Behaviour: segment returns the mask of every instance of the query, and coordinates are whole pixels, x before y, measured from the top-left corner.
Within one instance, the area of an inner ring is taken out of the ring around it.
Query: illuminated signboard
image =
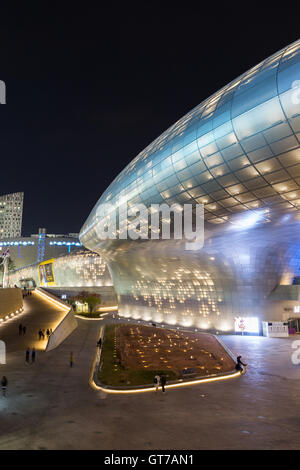
[[[39,267],[39,271],[40,285],[43,286],[55,286],[55,281],[53,271],[53,263],[54,259],[51,259],[40,263]]]
[[[241,332],[241,333],[245,332],[250,333],[259,333],[259,321],[257,317],[235,317],[235,332]]]

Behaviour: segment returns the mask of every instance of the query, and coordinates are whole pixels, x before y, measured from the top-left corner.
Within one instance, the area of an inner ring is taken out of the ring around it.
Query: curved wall
[[[57,287],[93,287],[112,286],[112,281],[106,264],[102,257],[97,254],[82,250],[69,255],[61,256],[53,260],[52,266],[54,281],[51,285]],[[16,285],[20,285],[21,279],[33,279],[37,287],[42,287],[40,282],[39,269],[40,263],[36,263],[32,265],[9,273],[9,282],[11,286]]]
[[[196,326],[224,331],[233,329],[234,316],[258,316],[275,320],[272,311],[268,312],[268,296],[278,284],[292,282],[293,276],[299,274],[300,145],[300,40],[254,67],[206,100],[173,125],[136,157],[119,175],[100,198],[81,230],[80,241],[88,248],[101,254],[107,262],[119,300],[119,311],[121,315]],[[147,207],[156,203],[205,204],[205,243],[202,250],[191,252],[185,251],[185,240],[101,240],[99,228],[104,218],[108,220],[111,210],[120,207],[126,198],[130,207],[143,202]],[[103,212],[103,204],[111,204]]]

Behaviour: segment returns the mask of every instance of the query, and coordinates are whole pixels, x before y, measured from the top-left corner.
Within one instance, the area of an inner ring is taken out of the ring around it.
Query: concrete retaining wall
[[[73,310],[70,310],[62,321],[50,336],[47,346],[46,351],[50,351],[58,346],[77,328],[78,324],[73,312]]]
[[[37,290],[48,296],[48,298],[55,300],[61,307],[65,309],[66,315],[53,332],[50,337],[46,349],[47,352],[57,347],[77,328],[78,324],[73,311],[69,306],[69,305],[64,302],[60,299],[46,291],[44,289],[38,288]]]
[[[22,290],[18,288],[5,288],[0,290],[0,319],[5,320],[5,317],[16,313],[16,311],[22,309],[23,303]]]

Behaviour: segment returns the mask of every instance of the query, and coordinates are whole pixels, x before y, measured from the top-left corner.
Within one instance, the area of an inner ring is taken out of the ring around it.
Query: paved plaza
[[[223,336],[223,341],[236,354],[240,353],[248,364],[247,374],[239,378],[220,383],[204,384],[171,391],[164,394],[147,393],[142,395],[124,396],[107,395],[93,390],[88,383],[100,328],[104,322],[112,321],[109,316],[106,320],[92,321],[78,320],[79,326],[61,346],[50,352],[38,351],[36,364],[28,366],[24,365],[24,351],[15,349],[8,356],[8,365],[1,365],[1,375],[7,375],[9,382],[7,399],[0,397],[0,449],[175,449],[300,449],[300,366],[292,365],[291,358],[293,338],[282,339],[244,336]],[[47,307],[43,299],[35,300],[35,314],[43,315]],[[25,299],[26,314],[21,318],[24,323],[33,301],[31,297]],[[71,350],[74,354],[75,366],[70,369],[69,358]],[[10,324],[1,327],[1,336],[6,328],[10,328]]]

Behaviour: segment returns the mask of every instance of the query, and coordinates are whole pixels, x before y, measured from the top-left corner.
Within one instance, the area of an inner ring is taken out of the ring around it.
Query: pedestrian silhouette
[[[2,392],[3,396],[6,396],[6,389],[8,384],[8,380],[7,380],[6,376],[3,376],[1,382]]]
[[[158,392],[159,387],[160,383],[160,377],[157,373],[157,375],[155,375],[154,379],[154,383],[156,388],[156,392]]]
[[[28,347],[25,354],[25,363],[28,364],[29,364],[30,353],[30,349]]]
[[[163,374],[160,379],[161,384],[162,388],[162,392],[165,392],[166,378],[165,374],[164,376]]]
[[[33,348],[31,354],[31,360],[33,364],[35,362],[36,354],[35,348]]]
[[[26,333],[26,326],[23,326],[23,335],[27,334]]]
[[[243,371],[243,367],[242,366],[246,367],[248,365],[244,363],[241,361],[241,357],[243,357],[239,355],[238,357],[237,355],[237,362],[235,368],[238,371]]]
[[[72,351],[70,354],[70,367],[73,367],[74,361],[74,356]]]

